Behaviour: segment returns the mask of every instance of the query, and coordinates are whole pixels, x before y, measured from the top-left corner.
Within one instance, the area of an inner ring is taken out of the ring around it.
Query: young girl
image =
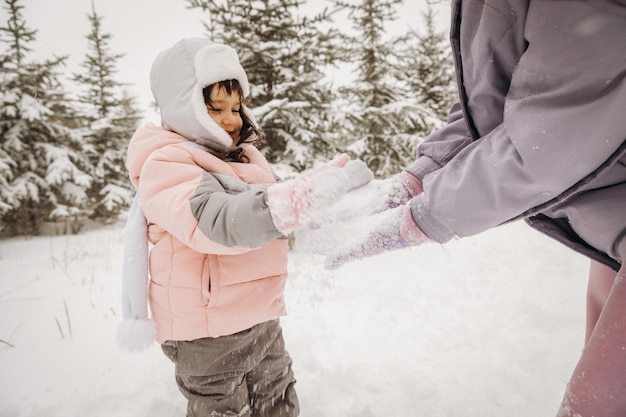
[[[261,134],[247,113],[242,100],[250,93],[247,77],[233,49],[200,37],[180,41],[157,57],[151,71],[152,92],[161,111],[162,126],[148,125],[137,130],[129,144],[127,165],[138,195],[129,219],[127,247],[139,250],[139,254],[127,255],[123,288],[123,313],[125,320],[120,329],[120,341],[130,348],[142,346],[142,328],[151,326],[146,307],[146,274],[139,269],[146,262],[150,271],[149,302],[155,325],[154,337],[174,364],[177,384],[188,401],[187,416],[298,416],[299,409],[290,357],[286,350],[278,318],[285,313],[283,289],[287,275],[287,235],[316,217],[317,213],[342,194],[369,181],[372,175],[363,164],[343,156],[305,172],[291,180],[276,184],[270,165],[253,145],[261,138]],[[149,262],[146,258],[145,229],[152,246]],[[132,222],[138,216],[143,222]]]

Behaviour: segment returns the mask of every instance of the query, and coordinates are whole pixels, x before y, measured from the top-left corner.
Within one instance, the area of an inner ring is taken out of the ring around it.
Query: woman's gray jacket
[[[461,100],[450,109],[448,124],[428,137],[419,147],[417,161],[406,169],[424,181],[424,193],[411,201],[412,214],[420,228],[435,241],[444,242],[456,236],[469,236],[513,220],[524,218],[531,225],[580,252],[617,270],[626,255],[626,1],[495,0],[491,1],[464,0],[452,2],[451,40]]]

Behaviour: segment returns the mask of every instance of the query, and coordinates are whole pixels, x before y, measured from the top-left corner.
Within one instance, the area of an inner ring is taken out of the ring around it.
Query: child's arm
[[[202,183],[190,200],[190,204],[194,218],[198,221],[198,229],[212,241],[228,247],[240,246],[250,248],[259,247],[275,239],[284,236],[274,227],[265,199],[266,188],[272,184],[248,184],[236,178],[227,175],[206,173],[203,178]]]
[[[344,166],[333,166],[331,162],[324,168],[317,167],[300,174],[293,179],[276,184],[250,185],[231,176],[210,173],[193,163],[185,149],[168,151],[167,158],[160,159],[158,154],[143,166],[142,177],[156,180],[144,180],[139,183],[144,211],[149,221],[157,224],[183,243],[200,252],[220,254],[235,254],[259,247],[304,225],[320,211],[352,188],[357,187],[371,180],[371,172],[358,160]]]

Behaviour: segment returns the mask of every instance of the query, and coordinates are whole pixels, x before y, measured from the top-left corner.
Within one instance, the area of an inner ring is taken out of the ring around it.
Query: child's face
[[[225,89],[215,86],[211,89],[210,98],[210,103],[206,105],[209,114],[214,121],[227,132],[233,141],[233,145],[236,145],[240,137],[241,129],[243,125],[243,121],[240,113],[241,109],[241,100],[239,95],[235,90],[229,95]]]

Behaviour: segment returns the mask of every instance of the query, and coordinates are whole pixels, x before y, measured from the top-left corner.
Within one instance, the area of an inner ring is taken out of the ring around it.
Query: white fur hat
[[[241,86],[244,97],[249,96],[249,87],[247,75],[240,63],[239,58],[234,49],[226,45],[216,43],[203,46],[195,55],[194,66],[196,74],[197,84],[201,90],[207,86],[221,81],[234,79],[238,81]]]
[[[152,92],[161,111],[161,119],[164,126],[200,144],[223,150],[232,148],[232,139],[210,116],[207,112],[202,91],[206,87],[217,82],[235,79],[241,86],[244,97],[249,95],[249,83],[245,72],[234,49],[224,44],[212,43],[208,38],[183,38],[173,46],[159,54],[152,65],[150,78]]]

